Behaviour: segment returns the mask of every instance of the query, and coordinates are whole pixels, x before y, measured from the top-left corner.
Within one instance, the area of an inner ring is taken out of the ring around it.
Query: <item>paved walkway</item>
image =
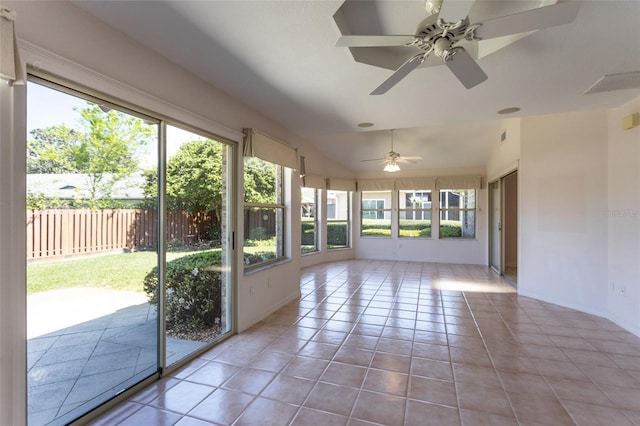
[[[145,294],[99,289],[76,288],[40,293],[28,297],[28,404],[30,425],[65,424],[135,383],[157,371],[157,321],[155,306],[149,305]],[[167,339],[167,365],[172,364],[205,344],[201,342]]]

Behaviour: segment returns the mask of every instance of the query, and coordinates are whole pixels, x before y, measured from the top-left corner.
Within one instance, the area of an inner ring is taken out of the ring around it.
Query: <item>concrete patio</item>
[[[65,424],[104,401],[109,399],[128,387],[156,372],[158,363],[157,342],[157,319],[155,306],[148,304],[145,294],[99,289],[79,288],[40,293],[28,297],[28,326],[27,359],[29,424],[35,426],[51,424]],[[173,364],[206,343],[167,338],[167,365]]]

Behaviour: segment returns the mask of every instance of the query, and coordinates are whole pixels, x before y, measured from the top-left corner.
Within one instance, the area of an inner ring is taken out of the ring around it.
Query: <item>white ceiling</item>
[[[403,170],[486,165],[490,146],[503,130],[498,109],[515,106],[522,108],[514,117],[617,106],[640,94],[639,88],[584,95],[585,91],[603,75],[640,70],[640,1],[581,1],[577,17],[572,23],[537,31],[477,61],[488,76],[487,81],[468,91],[444,65],[417,69],[382,97],[369,95],[392,71],[356,62],[347,48],[334,47],[340,32],[332,17],[343,1],[263,1],[75,1],[80,7],[202,78],[315,144],[321,152],[357,173],[382,169],[374,162],[361,163],[361,159],[383,156],[390,148],[390,129],[395,129],[395,150],[406,156],[421,156],[425,159],[413,165],[403,166]],[[428,15],[422,12],[422,1],[395,1],[371,3],[386,33],[413,34],[417,24]],[[481,20],[513,13],[515,7],[528,9],[548,4],[549,0],[525,1],[477,0],[469,16]],[[356,127],[360,122],[372,122],[376,125],[366,130]]]

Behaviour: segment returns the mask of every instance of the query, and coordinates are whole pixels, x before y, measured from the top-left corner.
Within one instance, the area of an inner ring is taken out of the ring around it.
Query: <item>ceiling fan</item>
[[[395,72],[370,94],[379,95],[385,93],[425,61],[428,56],[432,53],[443,61],[463,85],[468,89],[472,88],[486,80],[487,76],[471,55],[458,43],[463,41],[472,42],[532,31],[568,23],[574,20],[580,4],[576,1],[564,2],[525,11],[472,24],[467,15],[476,0],[426,0],[425,6],[430,15],[420,23],[414,35],[343,35],[337,40],[336,47],[370,47],[403,46],[420,50],[398,68]]]
[[[413,156],[409,157],[405,156],[402,156],[398,153],[394,151],[394,129],[391,129],[391,150],[385,154],[383,158],[361,160],[361,162],[369,162],[376,161],[380,164],[386,164],[382,171],[389,172],[396,172],[400,170],[398,163],[414,163],[418,160],[422,160],[422,156]]]

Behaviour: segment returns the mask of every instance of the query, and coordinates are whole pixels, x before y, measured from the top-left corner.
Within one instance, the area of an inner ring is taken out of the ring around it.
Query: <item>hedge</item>
[[[217,266],[221,266],[221,250],[208,250],[175,259],[166,263],[166,294],[165,298],[166,320],[166,327],[168,331],[183,332],[199,331],[209,329],[220,322],[221,312],[221,274]],[[147,275],[144,280],[144,290],[148,295],[150,304],[158,304],[157,294],[158,282],[157,267],[154,267]]]

